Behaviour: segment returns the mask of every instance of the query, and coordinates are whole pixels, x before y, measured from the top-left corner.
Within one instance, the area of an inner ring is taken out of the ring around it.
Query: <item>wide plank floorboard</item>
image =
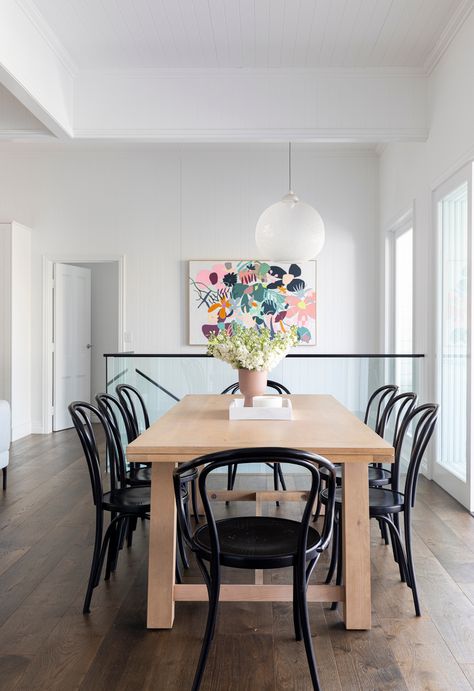
[[[170,631],[149,631],[145,628],[148,524],[139,522],[132,548],[121,551],[117,572],[94,591],[91,615],[81,615],[92,550],[94,518],[87,468],[74,430],[47,435],[34,435],[14,443],[9,472],[9,488],[0,497],[0,691],[180,691],[190,688],[200,650],[207,609],[206,603],[177,603],[175,627]],[[368,632],[346,632],[339,611],[332,612],[327,605],[311,604],[309,608],[316,657],[323,691],[376,691],[383,689],[402,691],[463,691],[474,687],[474,519],[439,487],[421,478],[413,522],[415,558],[423,617],[415,618],[410,590],[400,582],[397,567],[375,524],[371,526],[373,629]],[[303,644],[294,640],[291,605],[286,603],[242,603],[223,603],[201,691],[311,691],[311,684]],[[271,471],[266,476],[238,477],[239,486],[272,487]],[[224,582],[251,582],[254,574],[229,568],[224,575]],[[297,515],[298,505],[266,503],[264,512]],[[291,570],[265,572],[265,582],[291,583]],[[233,502],[227,509],[222,505],[218,510],[227,514],[253,510],[253,505]],[[324,555],[312,579],[323,580],[329,557]],[[185,577],[187,582],[202,581],[194,562]],[[302,479],[287,474],[288,489],[297,489]]]

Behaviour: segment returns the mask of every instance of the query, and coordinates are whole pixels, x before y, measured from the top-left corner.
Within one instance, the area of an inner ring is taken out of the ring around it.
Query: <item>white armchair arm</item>
[[[9,453],[11,438],[11,419],[10,406],[8,402],[4,400],[0,400],[0,468],[2,469],[3,477],[3,489],[6,490],[7,480],[7,468],[9,461]]]

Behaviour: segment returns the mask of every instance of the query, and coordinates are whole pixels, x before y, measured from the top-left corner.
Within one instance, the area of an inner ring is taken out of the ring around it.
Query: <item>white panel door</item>
[[[68,411],[68,404],[75,400],[90,401],[91,353],[91,269],[65,264],[55,263],[54,298],[54,406],[53,430],[57,431],[73,426]]]

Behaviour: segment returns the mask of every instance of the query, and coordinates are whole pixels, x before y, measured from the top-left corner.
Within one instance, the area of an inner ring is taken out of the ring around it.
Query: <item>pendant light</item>
[[[324,245],[325,237],[324,223],[318,211],[308,204],[301,202],[292,189],[291,144],[289,142],[288,153],[288,165],[289,191],[282,200],[265,209],[258,219],[255,238],[257,246],[262,258],[277,260],[307,260],[314,259],[319,253]]]

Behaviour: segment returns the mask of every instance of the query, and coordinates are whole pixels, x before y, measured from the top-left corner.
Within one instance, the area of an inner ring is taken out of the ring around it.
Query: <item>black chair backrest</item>
[[[118,456],[118,466],[122,475],[120,479],[122,484],[126,485],[126,479],[125,475],[126,469],[126,458],[122,438],[122,430],[125,431],[127,442],[130,443],[130,439],[133,435],[134,431],[131,427],[129,416],[119,400],[111,394],[102,393],[96,395],[95,399],[97,403],[97,406],[107,420],[112,433],[113,434]]]
[[[191,534],[181,498],[181,475],[192,469],[202,468],[198,483],[204,509],[208,524],[213,560],[219,563],[220,548],[215,518],[209,499],[206,485],[209,474],[217,469],[244,463],[266,462],[270,458],[274,461],[304,468],[309,471],[311,478],[311,485],[304,508],[298,544],[298,559],[305,559],[309,524],[315,500],[319,493],[321,481],[319,466],[327,469],[328,502],[323,527],[317,549],[321,553],[327,546],[331,538],[333,526],[336,484],[336,474],[334,464],[321,456],[295,449],[271,448],[252,448],[231,450],[209,454],[183,464],[174,470],[174,486],[180,529],[191,550],[196,548]]]
[[[279,394],[285,394],[290,395],[291,392],[281,383],[269,380],[267,382],[267,387],[274,390]],[[224,389],[220,394],[234,394],[239,392],[239,383],[237,382]]]
[[[130,424],[129,425],[130,435],[127,442],[131,443],[135,439],[146,429],[150,426],[149,417],[145,402],[139,390],[130,385],[125,384],[121,384],[116,387],[116,392],[121,404],[128,414]]]
[[[385,385],[375,390],[370,397],[365,412],[364,423],[371,426],[380,435],[380,424],[385,407],[396,394],[398,390],[398,386],[394,385]],[[375,410],[375,416],[372,425],[372,417]]]
[[[380,436],[386,438],[388,432],[390,432],[390,440],[395,448],[397,445],[398,439],[405,416],[409,415],[416,405],[417,401],[417,394],[411,392],[407,392],[391,397],[384,409],[380,420],[378,432]]]
[[[101,457],[100,446],[97,440],[94,428],[93,421],[100,423],[105,436],[105,443],[104,448],[109,460],[110,474],[110,489],[114,490],[123,486],[121,479],[123,471],[120,465],[120,458],[117,452],[117,446],[113,434],[105,416],[99,409],[89,403],[77,401],[71,403],[68,407],[73,423],[79,437],[87,463],[91,482],[94,504],[100,505],[104,493],[101,470]]]
[[[407,511],[414,506],[418,476],[424,453],[433,433],[437,420],[439,408],[438,404],[424,404],[414,408],[403,420],[395,449],[395,456],[391,486],[394,491],[399,491],[401,466],[402,466],[404,449],[409,448],[408,459],[408,465],[404,491],[405,499],[405,510]]]

